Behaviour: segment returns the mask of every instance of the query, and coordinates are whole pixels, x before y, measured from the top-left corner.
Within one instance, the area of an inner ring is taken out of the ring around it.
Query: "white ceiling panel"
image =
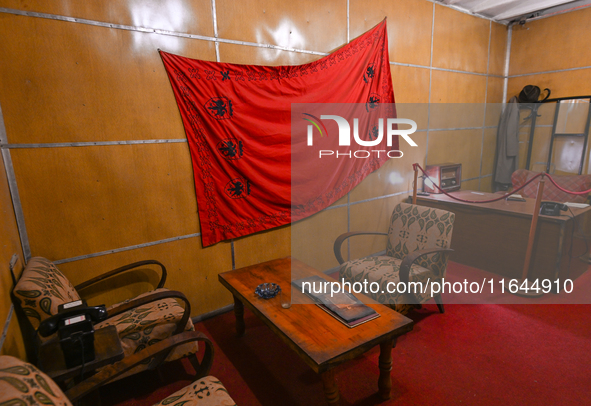
[[[468,13],[478,15],[498,22],[505,23],[552,14],[556,14],[591,5],[591,0],[438,0],[443,4],[453,7]]]

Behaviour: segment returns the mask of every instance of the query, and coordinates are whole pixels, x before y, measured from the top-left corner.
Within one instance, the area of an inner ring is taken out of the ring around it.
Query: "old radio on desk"
[[[425,172],[427,176],[423,181],[423,191],[429,193],[437,194],[442,193],[433,183],[436,183],[443,191],[448,192],[458,190],[461,188],[461,163],[444,163],[446,164],[428,165],[427,164]]]

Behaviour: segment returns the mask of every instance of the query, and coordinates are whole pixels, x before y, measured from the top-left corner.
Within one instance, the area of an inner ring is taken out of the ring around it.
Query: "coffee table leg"
[[[390,399],[391,395],[392,379],[391,381],[392,359],[392,349],[395,344],[395,339],[393,340],[388,340],[380,344],[379,366],[380,372],[378,383],[379,393],[383,400]]]
[[[237,336],[241,337],[242,336],[243,336],[245,332],[244,313],[244,306],[242,302],[235,296],[234,297],[234,310],[236,321],[236,328]]]
[[[336,383],[335,377],[334,370],[329,370],[321,374],[325,396],[327,401],[329,405],[336,405],[340,404],[339,399],[340,398],[339,393],[338,387]]]

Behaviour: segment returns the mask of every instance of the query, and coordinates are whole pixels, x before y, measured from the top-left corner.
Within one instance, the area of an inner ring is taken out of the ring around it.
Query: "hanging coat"
[[[519,103],[517,97],[512,97],[505,107],[501,115],[497,131],[497,156],[494,176],[493,180],[498,183],[507,184],[511,184],[511,175],[518,167],[519,139]]]

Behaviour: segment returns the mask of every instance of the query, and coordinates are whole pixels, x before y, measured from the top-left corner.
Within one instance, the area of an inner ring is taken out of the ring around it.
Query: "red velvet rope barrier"
[[[536,175],[529,180],[517,189],[511,192],[501,196],[497,198],[486,200],[467,200],[458,198],[453,196],[446,192],[442,189],[434,182],[429,177],[418,163],[414,163],[413,166],[413,170],[416,170],[416,168],[419,168],[426,178],[429,179],[436,188],[442,193],[455,200],[467,203],[488,203],[498,201],[504,199],[513,194],[514,194],[522,189],[534,180],[539,177],[545,173],[540,173]]]
[[[591,193],[591,189],[584,191],[579,192],[571,191],[565,189],[558,185],[550,175],[545,173],[539,173],[522,185],[517,189],[498,198],[491,199],[487,200],[467,200],[458,198],[453,196],[446,192],[442,189],[434,182],[429,177],[418,163],[414,163],[413,166],[413,170],[419,168],[425,177],[427,179],[442,193],[455,200],[468,203],[486,203],[498,201],[503,199],[521,190],[530,183],[537,178],[543,175],[547,176],[554,185],[556,187],[560,190],[566,193],[570,194],[579,195],[583,195]]]

